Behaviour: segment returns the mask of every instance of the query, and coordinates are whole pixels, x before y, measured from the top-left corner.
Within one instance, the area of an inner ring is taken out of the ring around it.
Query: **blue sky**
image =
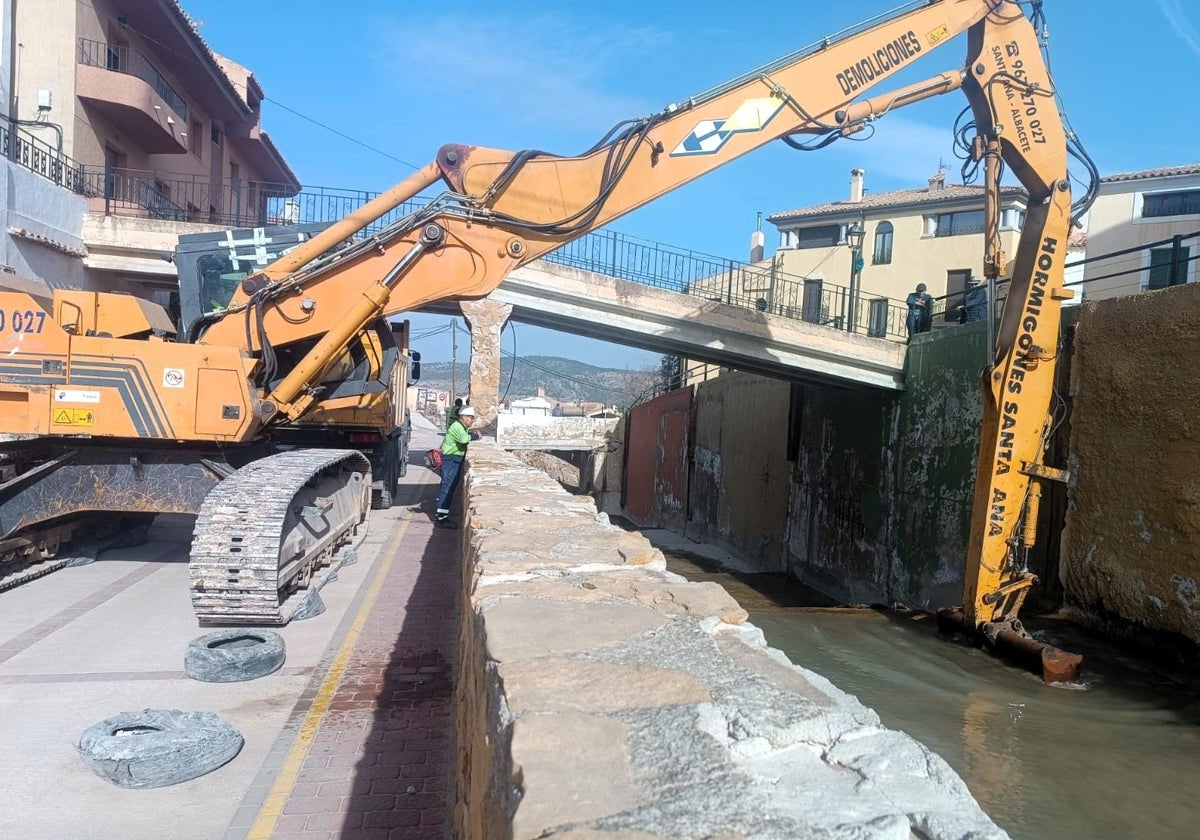
[[[749,6],[724,0],[583,3],[461,0],[450,5],[397,3],[393,0],[246,2],[242,0],[181,0],[213,49],[251,68],[271,99],[387,153],[387,157],[349,142],[268,101],[262,109],[265,126],[304,184],[381,191],[431,160],[438,146],[448,142],[573,154],[584,151],[620,119],[646,115],[895,6],[897,0],[864,0],[855,4],[811,2]],[[1045,0],[1052,71],[1072,124],[1103,174],[1197,162],[1200,152],[1194,141],[1200,119],[1189,92],[1200,56],[1200,9],[1186,0],[1153,0],[1101,4],[1079,0]],[[955,94],[903,110],[877,122],[874,136],[863,142],[843,141],[819,152],[796,152],[779,142],[742,158],[613,223],[615,230],[722,257],[746,259],[756,216],[845,197],[851,167],[865,167],[867,188],[874,192],[922,186],[942,161],[952,165],[949,181],[959,180],[950,128],[966,98]],[[562,355],[605,366],[641,368],[658,366],[652,354],[517,324],[520,355]],[[958,67],[966,51],[962,37],[924,56],[896,86]],[[416,344],[428,360],[449,360],[450,342],[444,333]],[[446,317],[414,316],[419,331],[446,324]],[[773,226],[765,224],[769,254],[777,239]]]

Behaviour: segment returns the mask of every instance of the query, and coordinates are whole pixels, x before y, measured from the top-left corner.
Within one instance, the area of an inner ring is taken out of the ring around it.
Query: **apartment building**
[[[830,296],[829,287],[842,290],[850,285],[855,254],[846,233],[856,227],[863,232],[859,273],[860,320],[868,318],[870,300],[902,300],[921,282],[935,298],[949,298],[951,306],[944,319],[956,318],[952,305],[971,277],[983,275],[984,233],[984,187],[948,184],[940,171],[922,188],[871,193],[866,189],[864,169],[852,171],[848,199],[773,213],[767,218],[780,232],[775,264],[779,273],[790,278],[804,278],[776,289],[775,304],[801,309],[822,297],[828,310],[830,300],[841,299],[842,295]],[[1001,187],[1000,240],[1009,261],[1013,258],[1028,203],[1027,193],[1020,187]]]
[[[1200,164],[1185,165],[1115,174],[1101,178],[1096,199],[1088,214],[1087,232],[1089,260],[1083,268],[1083,300],[1094,300],[1137,293],[1195,281],[1197,277],[1196,261],[1200,244]]]
[[[176,0],[18,0],[13,18],[15,48],[11,66],[9,113],[23,133],[52,149],[65,176],[59,185],[86,198],[87,213],[82,232],[85,268],[93,286],[159,297],[174,287],[174,269],[167,260],[178,234],[197,230],[264,225],[281,221],[283,200],[299,191],[298,179],[261,125],[260,106],[265,94],[250,70],[213,52]]]

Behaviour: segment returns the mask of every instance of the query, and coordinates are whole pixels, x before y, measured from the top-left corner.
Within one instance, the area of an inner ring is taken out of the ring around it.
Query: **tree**
[[[660,358],[659,383],[664,391],[674,390],[682,385],[680,357],[666,354]]]

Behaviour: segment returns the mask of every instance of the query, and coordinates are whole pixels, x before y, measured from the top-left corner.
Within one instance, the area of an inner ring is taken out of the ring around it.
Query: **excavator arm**
[[[974,86],[977,111],[998,112],[991,122],[1007,121],[1005,90],[1023,97],[1028,87],[1017,74],[992,63],[992,53],[1018,38],[1036,53],[1034,31],[1016,3],[1001,0],[936,0],[866,22],[653,115],[621,124],[581,157],[560,157],[537,151],[512,152],[461,145],[445,145],[428,166],[242,284],[228,309],[208,323],[200,343],[237,347],[265,358],[263,421],[278,413],[294,419],[309,409],[322,370],[369,321],[382,315],[409,311],[436,299],[486,296],[514,269],[774,140],[808,135],[835,137],[861,129],[863,110],[854,108],[856,98],[968,29],[973,60],[962,70],[943,75],[927,91],[895,98],[894,107],[967,84]],[[1040,193],[1066,175],[1041,152],[1063,138],[1046,124],[1034,149],[1012,155],[1011,167]],[[440,184],[444,191],[435,200],[374,236],[326,253],[368,224],[423,191]],[[287,372],[270,370],[271,346],[316,337],[320,339],[307,358]],[[1041,122],[1057,123],[1046,113]]]
[[[1074,296],[1062,283],[1072,217],[1071,191],[1067,175],[1067,137],[1034,28],[1022,22],[999,23],[973,30],[969,38],[970,59],[964,84],[979,134],[976,142],[988,176],[988,249],[984,272],[994,279],[1004,267],[995,232],[999,161],[1008,165],[1029,193],[1029,204],[996,337],[993,365],[983,372],[983,413],[962,610],[942,612],[942,624],[957,625],[1026,660],[1049,682],[1067,682],[1077,678],[1083,658],[1032,638],[1021,625],[1017,615],[1036,577],[1028,571],[1026,558],[1035,543],[1042,486],[1046,481],[1066,481],[1066,471],[1047,466],[1043,460],[1055,418],[1051,408],[1059,343],[1062,302]]]

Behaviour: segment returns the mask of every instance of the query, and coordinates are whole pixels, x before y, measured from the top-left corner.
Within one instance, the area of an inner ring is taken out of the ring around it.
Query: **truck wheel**
[[[405,465],[400,457],[402,443],[398,440],[390,443],[386,451],[384,462],[384,470],[381,482],[382,487],[377,496],[373,494],[372,499],[372,509],[388,509],[393,505],[398,492],[398,478],[404,474]]]
[[[213,713],[158,709],[147,709],[141,712],[129,712],[118,714],[90,727],[83,732],[76,747],[83,761],[93,773],[120,787],[129,788],[152,788],[177,784],[203,775],[224,765],[237,755],[245,740],[237,729]]]
[[[227,629],[203,635],[191,641],[185,655],[185,671],[194,679],[209,682],[226,682],[245,681],[265,676],[279,669],[286,659],[285,640],[277,633],[269,630]]]

